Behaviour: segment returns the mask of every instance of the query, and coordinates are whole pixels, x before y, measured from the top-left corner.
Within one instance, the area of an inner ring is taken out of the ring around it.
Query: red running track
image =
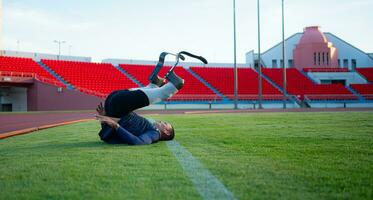
[[[39,127],[47,125],[56,124],[66,122],[79,120],[93,118],[94,113],[92,112],[36,112],[35,113],[15,114],[0,114],[0,134],[25,129],[36,127]]]

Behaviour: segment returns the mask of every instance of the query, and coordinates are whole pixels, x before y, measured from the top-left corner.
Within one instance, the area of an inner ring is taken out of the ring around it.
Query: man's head
[[[162,121],[157,121],[155,124],[160,133],[160,140],[171,140],[174,138],[175,132],[174,134],[174,129],[172,125],[170,123]]]

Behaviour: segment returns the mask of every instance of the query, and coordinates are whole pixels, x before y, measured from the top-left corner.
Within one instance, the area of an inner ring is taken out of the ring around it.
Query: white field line
[[[177,142],[173,140],[174,141],[167,141],[166,143],[168,147],[173,153],[186,173],[189,178],[190,178],[199,194],[201,195],[204,200],[229,199],[235,199],[234,195],[230,191],[213,175],[199,162],[197,158],[196,158],[187,150],[183,147]]]

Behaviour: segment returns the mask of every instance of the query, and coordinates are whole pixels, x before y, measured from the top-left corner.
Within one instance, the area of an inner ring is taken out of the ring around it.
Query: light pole
[[[258,93],[259,109],[262,109],[262,77],[261,64],[261,60],[260,43],[260,0],[257,0],[257,4],[258,22],[258,73]]]
[[[61,53],[61,44],[66,43],[66,41],[57,40],[53,40],[55,41],[53,42],[58,44],[58,61],[60,59]]]
[[[233,16],[234,34],[234,109],[237,109],[238,107],[238,101],[237,92],[238,88],[237,73],[236,55],[236,12],[235,14],[236,9],[235,4],[235,0],[233,0]]]
[[[71,56],[71,53],[72,45],[69,45],[68,51],[68,55]]]
[[[20,40],[17,40],[17,49],[16,54],[18,54],[20,46]]]
[[[282,53],[283,67],[282,65],[283,71],[283,100],[284,98],[283,104],[283,108],[286,109],[286,100],[287,96],[286,81],[286,70],[285,53],[285,44],[284,27],[284,0],[282,0]]]

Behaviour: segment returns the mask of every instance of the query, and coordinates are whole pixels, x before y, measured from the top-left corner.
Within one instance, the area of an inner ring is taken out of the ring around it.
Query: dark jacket
[[[106,124],[101,124],[102,128],[99,133],[100,138],[107,143],[114,144],[120,144],[120,143],[132,145],[138,145],[149,144],[154,143],[160,140],[160,134],[158,130],[150,121],[143,117],[138,115],[132,112],[119,119],[121,120],[117,123],[121,126],[116,130],[108,125]]]

